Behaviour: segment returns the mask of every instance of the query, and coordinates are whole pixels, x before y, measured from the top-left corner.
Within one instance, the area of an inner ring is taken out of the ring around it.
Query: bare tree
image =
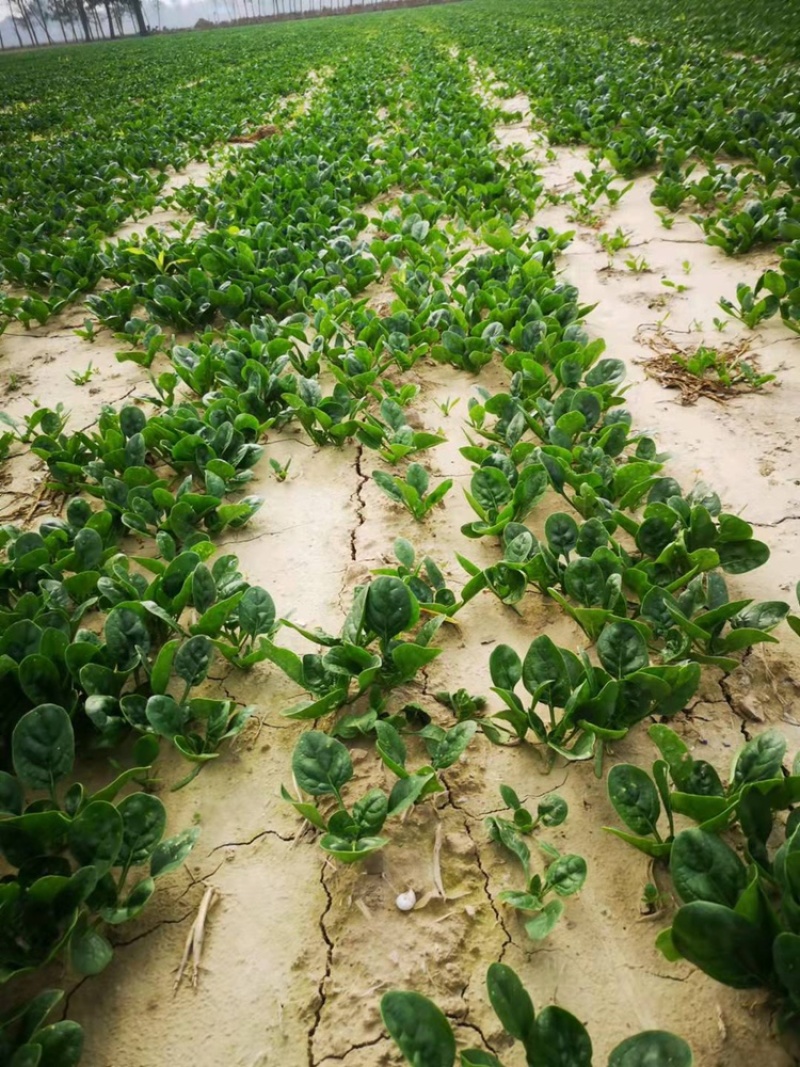
[[[144,18],[141,0],[127,0],[127,6],[135,21],[138,32],[141,36],[146,36],[149,32]]]
[[[24,27],[29,38],[31,44],[38,46],[39,42],[27,3],[23,0],[16,0],[16,6],[19,13],[17,17]]]

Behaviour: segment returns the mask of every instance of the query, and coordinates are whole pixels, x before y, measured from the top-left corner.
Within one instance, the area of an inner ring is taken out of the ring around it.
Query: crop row
[[[215,654],[242,670],[268,659],[309,695],[287,715],[334,725],[301,734],[291,766],[304,798],[285,797],[321,834],[322,848],[347,863],[383,848],[385,823],[445,789],[440,776],[481,733],[493,745],[535,744],[544,759],[591,760],[602,775],[605,746],[648,717],[673,718],[696,693],[703,666],[732,670],[741,651],[768,640],[790,605],[730,600],[724,576],[743,574],[766,561],[769,549],[703,485],[685,492],[665,471],[654,441],[636,431],[623,398],[624,365],[587,336],[579,293],[557,275],[557,258],[570,236],[527,226],[542,188],[533,165],[493,145],[494,111],[479,102],[467,67],[450,54],[441,21],[464,32],[457,9],[392,24],[391,37],[348,41],[347,57],[293,129],[259,144],[207,188],[190,187],[176,199],[202,223],[203,233],[149,234],[98,253],[115,287],[89,299],[98,320],[132,344],[123,356],[150,368],[169,346],[171,368],[151,373],[153,415],[134,405],[103,413],[95,430],[69,435],[60,412],[40,412],[18,431],[49,469],[52,485],[72,496],[62,520],[49,520],[36,533],[5,529],[0,662],[13,699],[3,713],[0,848],[13,873],[0,886],[0,960],[6,980],[65,952],[79,973],[98,974],[112,956],[106,928],[138,916],[152,894],[155,878],[183,862],[196,837],[190,830],[164,841],[165,809],[147,790],[116,798],[130,782],[146,783],[161,738],[173,744],[198,770],[252,712],[199,694]],[[353,605],[336,636],[280,619],[268,591],[247,584],[231,555],[211,560],[215,535],[250,521],[261,501],[242,497],[268,430],[296,423],[317,445],[355,441],[393,466],[415,457],[402,476],[380,471],[375,482],[423,519],[437,499],[418,457],[444,440],[408,420],[417,387],[396,380],[427,355],[474,375],[490,361],[508,370],[508,388],[470,403],[463,456],[474,466],[467,497],[476,517],[461,530],[467,539],[498,540],[504,557],[486,569],[459,555],[467,580],[457,594],[436,562],[399,540],[396,563],[353,591]],[[661,755],[650,779],[640,767],[614,767],[609,792],[631,843],[669,861],[682,906],[661,943],[727,984],[776,988],[791,1015],[798,955],[794,817],[776,856],[767,848],[776,813],[796,803],[799,778],[782,774],[783,741],[767,732],[740,753],[729,786],[662,724],[650,731]],[[469,693],[441,694],[457,720],[446,728],[394,696],[441,653],[435,640],[444,620],[486,589],[511,606],[533,590],[558,602],[584,631],[593,658],[536,636],[523,658],[501,644],[487,666],[504,710],[492,715]],[[510,818],[494,817],[488,832],[521,863],[526,882],[505,901],[530,915],[529,936],[546,937],[587,875],[583,857],[546,851],[545,875],[531,874],[527,836],[566,817],[564,803],[552,795],[534,817],[505,789]],[[549,1064],[554,1046],[569,1049],[569,1063],[590,1063],[592,1043],[573,1015],[552,1007],[537,1015],[512,971],[493,968],[489,994],[505,1031],[524,1044],[530,1064]],[[389,993],[383,1004],[386,1025],[412,1063],[452,1063],[456,1051],[447,1021],[423,997]],[[73,1023],[40,1029],[55,996],[46,994],[6,1021],[3,1036],[11,1063],[77,1064],[81,1037]],[[94,795],[71,783],[75,756],[94,747],[114,749],[134,734],[133,765]],[[611,1064],[692,1062],[684,1042],[659,1032],[629,1039],[612,1054]],[[354,772],[346,741],[374,739],[377,758],[396,778],[393,788],[351,797]],[[377,278],[389,279],[397,298],[387,316],[362,299]],[[300,656],[276,640],[284,625],[300,632],[314,650]],[[747,840],[747,867],[719,835],[739,826]],[[205,331],[186,345],[170,345],[162,326]],[[673,833],[672,812],[690,816],[699,828]],[[498,1063],[488,1052],[470,1050],[461,1063]],[[129,532],[141,540],[138,556],[121,552]],[[374,224],[361,207],[384,200]],[[670,829],[657,829],[662,806]]]

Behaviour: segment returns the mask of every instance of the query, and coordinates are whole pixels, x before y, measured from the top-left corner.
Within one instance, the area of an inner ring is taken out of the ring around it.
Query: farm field
[[[794,457],[800,408],[800,41],[790,4],[466,0],[437,7],[0,55],[0,1063],[16,1067],[268,1067],[515,1065],[538,1067],[786,1067],[800,1060],[800,760],[800,477]]]

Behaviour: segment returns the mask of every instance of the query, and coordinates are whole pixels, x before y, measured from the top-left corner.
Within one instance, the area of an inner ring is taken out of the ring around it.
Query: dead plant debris
[[[681,405],[694,405],[701,396],[722,403],[742,394],[760,391],[764,385],[774,380],[774,375],[760,373],[757,354],[751,351],[749,339],[742,339],[713,346],[680,341],[675,337],[676,332],[648,324],[637,328],[636,340],[654,354],[636,360],[644,369],[646,374],[666,388],[679,390]]]

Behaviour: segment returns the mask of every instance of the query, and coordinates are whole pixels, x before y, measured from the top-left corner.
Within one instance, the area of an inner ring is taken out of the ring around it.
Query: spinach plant
[[[323,653],[311,653],[301,656],[266,639],[261,642],[264,655],[313,697],[283,712],[288,718],[315,719],[363,696],[375,717],[383,705],[388,691],[412,680],[418,672],[439,655],[441,651],[430,644],[444,618],[437,614],[420,626],[420,603],[408,585],[398,577],[382,574],[366,585],[356,587],[353,603],[339,637],[317,630],[308,630],[288,620],[282,621],[313,643],[327,650]],[[414,631],[414,637],[401,638]]]
[[[389,475],[382,471],[376,470],[372,475],[374,481],[391,500],[404,505],[417,521],[423,520],[430,510],[442,501],[452,487],[452,479],[445,479],[429,492],[430,478],[424,467],[417,463],[410,463],[404,478],[397,475]]]
[[[135,918],[147,904],[155,889],[155,879],[181,865],[196,841],[198,830],[189,830],[165,840],[166,811],[160,799],[143,792],[131,793],[115,804],[114,799],[128,783],[147,774],[149,767],[132,767],[96,793],[87,795],[80,782],[61,792],[58,785],[72,772],[75,758],[75,736],[69,714],[56,704],[42,704],[23,715],[13,731],[12,746],[14,775],[0,771],[0,852],[12,873],[3,880],[0,911],[0,977],[3,981],[38,968],[59,953],[66,952],[74,969],[82,974],[99,974],[110,962],[114,950],[104,930]],[[46,796],[26,804],[26,788]]]
[[[494,815],[485,819],[490,839],[500,844],[517,858],[522,865],[525,876],[525,887],[524,891],[506,890],[497,895],[499,901],[527,915],[534,915],[525,924],[526,933],[534,942],[545,939],[556,925],[564,910],[563,899],[580,891],[586,879],[587,867],[585,859],[577,855],[563,855],[548,842],[536,841],[545,858],[545,873],[530,875],[530,850],[524,838],[534,832],[539,826],[552,827],[561,825],[568,816],[568,805],[558,794],[548,794],[539,802],[535,819],[521,802],[515,791],[507,785],[500,785],[500,793],[505,803],[513,812],[512,820]]]
[[[59,990],[45,990],[18,1007],[7,1012],[0,1018],[0,1057],[12,1067],[31,1065],[38,1067],[77,1067],[82,1055],[84,1039],[82,1026],[69,1020],[46,1024],[47,1019],[65,995]]]
[[[747,837],[751,854],[760,860],[765,858],[764,842],[760,842],[762,819],[771,822],[775,811],[790,808],[800,794],[800,779],[794,776],[784,777],[781,764],[787,747],[785,740],[777,730],[766,731],[746,743],[736,756],[727,787],[714,766],[707,761],[694,759],[682,739],[664,724],[653,724],[647,732],[661,753],[652,768],[652,776],[638,766],[623,763],[613,767],[608,776],[608,792],[612,805],[626,827],[626,831],[605,827],[609,832],[651,856],[669,857],[675,836],[674,813],[693,819],[703,831],[720,833],[740,824]],[[663,809],[669,830],[664,836],[658,827]]]
[[[561,1062],[570,1067],[593,1067],[593,1049],[589,1034],[576,1017],[558,1006],[549,1006],[536,1013],[531,998],[514,971],[506,965],[494,962],[487,971],[487,986],[490,1002],[505,1033],[512,1039],[521,1043],[527,1067],[548,1067]],[[457,1053],[455,1038],[449,1021],[437,1006],[424,996],[414,992],[389,991],[381,999],[381,1013],[385,1026],[406,1060],[415,1067],[454,1067]],[[690,1048],[681,1038],[664,1031],[645,1031],[626,1039],[611,1052],[607,1067],[624,1067],[647,1064],[651,1067],[692,1067],[693,1059]],[[503,1067],[495,1054],[479,1048],[468,1048],[459,1053],[460,1067]]]

